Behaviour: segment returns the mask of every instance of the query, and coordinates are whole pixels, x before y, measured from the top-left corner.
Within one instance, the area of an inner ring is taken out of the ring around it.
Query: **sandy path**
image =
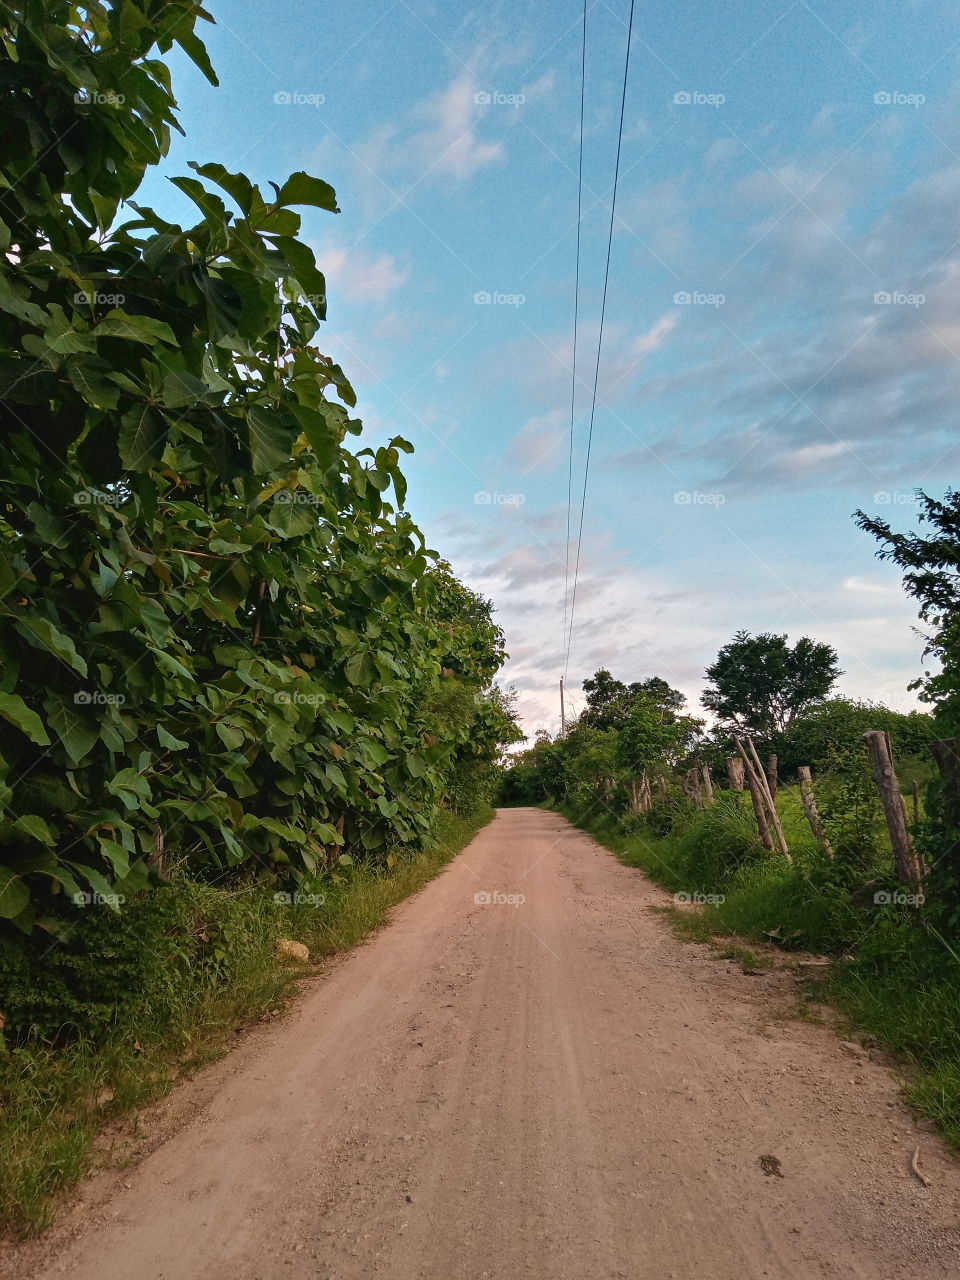
[[[255,1030],[231,1055],[177,1090],[164,1106],[177,1121],[168,1137],[135,1167],[94,1178],[52,1235],[10,1253],[0,1274],[78,1280],[356,1280],[387,1276],[394,1280],[603,1280],[798,1280],[839,1277],[902,1280],[960,1275],[960,1172],[928,1134],[918,1136],[886,1068],[852,1055],[823,1027],[775,1018],[777,977],[750,977],[700,947],[677,942],[650,906],[666,896],[554,814],[529,809],[504,811],[441,876],[396,911],[392,924],[316,980],[287,1017]],[[925,1191],[907,1168],[917,1139],[933,1186]],[[521,905],[474,902],[481,890],[525,896]],[[761,1155],[778,1157],[784,1177],[763,1174]]]

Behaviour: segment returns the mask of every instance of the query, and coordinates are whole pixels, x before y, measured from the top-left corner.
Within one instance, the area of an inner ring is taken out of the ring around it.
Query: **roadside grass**
[[[934,1121],[948,1144],[960,1152],[960,950],[912,909],[874,904],[874,888],[890,886],[889,854],[866,862],[846,885],[817,850],[805,821],[796,788],[781,788],[777,804],[794,864],[764,852],[756,840],[752,812],[726,795],[707,811],[682,817],[665,836],[628,819],[626,825],[609,814],[581,819],[569,809],[564,814],[629,866],[639,868],[671,892],[717,898],[697,910],[669,908],[665,912],[679,937],[688,941],[708,942],[738,961],[750,954],[749,943],[824,955],[835,962],[797,992],[800,1012],[809,1012],[811,998],[840,1010],[852,1029],[895,1056],[905,1069],[905,1095],[918,1112]]]
[[[96,1164],[98,1132],[168,1090],[176,1078],[224,1054],[232,1033],[296,995],[300,979],[317,972],[311,964],[284,962],[276,948],[281,937],[305,943],[314,959],[348,950],[385,922],[392,907],[433,879],[494,815],[487,809],[467,819],[444,813],[431,845],[420,853],[399,852],[390,871],[358,867],[344,874],[340,883],[325,884],[320,905],[276,903],[273,886],[255,883],[229,890],[180,879],[151,895],[150,928],[164,931],[157,962],[146,967],[143,988],[114,1008],[112,1024],[100,1035],[79,1034],[58,1045],[47,1035],[28,1034],[8,1048],[0,1035],[0,1229],[17,1238],[38,1233],[52,1221],[61,1193]],[[132,945],[144,945],[145,929]]]

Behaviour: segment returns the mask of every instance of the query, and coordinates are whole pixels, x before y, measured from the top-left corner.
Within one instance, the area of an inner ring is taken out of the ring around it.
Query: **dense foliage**
[[[147,169],[165,154],[176,116],[167,67],[153,55],[177,44],[215,82],[195,25],[207,16],[194,0],[118,0],[114,3],[0,3],[0,153],[0,544],[0,715],[5,723],[0,771],[0,913],[25,935],[38,928],[60,933],[84,900],[116,906],[179,862],[208,877],[251,865],[294,878],[318,874],[351,852],[375,857],[421,838],[466,767],[486,786],[501,743],[517,737],[508,704],[490,686],[504,649],[488,603],[459,585],[404,510],[403,439],[356,451],[355,395],[341,368],[315,344],[325,307],[325,282],[300,231],[300,205],[337,213],[335,194],[325,182],[298,172],[268,193],[212,162],[171,180],[197,206],[197,223],[184,229],[132,199]]]
[[[783,731],[798,715],[828,694],[840,674],[836,651],[829,645],[803,637],[791,647],[786,636],[766,633],[755,636],[741,630],[720,650],[716,659],[706,670],[708,686],[701,698],[703,706],[715,714],[721,724],[735,731],[754,733],[766,738]]]

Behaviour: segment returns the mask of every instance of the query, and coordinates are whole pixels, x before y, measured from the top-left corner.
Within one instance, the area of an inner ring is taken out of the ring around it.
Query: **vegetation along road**
[[[137,1166],[95,1177],[51,1234],[10,1251],[4,1276],[126,1280],[413,1277],[592,1278],[750,1280],[791,1277],[923,1278],[960,1275],[960,1171],[929,1134],[922,1135],[924,1186],[909,1168],[918,1137],[889,1070],[812,1021],[785,1020],[787,972],[751,976],[703,946],[683,945],[654,909],[669,897],[552,812],[505,809],[434,882],[399,908],[389,927],[333,964],[285,1018],[255,1030],[234,1053],[202,1072],[143,1118],[148,1153]]]

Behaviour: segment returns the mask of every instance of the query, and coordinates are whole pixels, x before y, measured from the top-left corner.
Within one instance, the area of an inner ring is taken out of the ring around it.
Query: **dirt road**
[[[960,1277],[960,1173],[929,1134],[918,1135],[889,1073],[815,1024],[780,1018],[788,976],[749,976],[703,947],[679,943],[650,906],[668,898],[553,813],[505,810],[436,881],[397,910],[391,925],[316,980],[287,1016],[256,1029],[232,1054],[181,1087],[147,1119],[166,1135],[138,1165],[93,1179],[50,1237],[9,1255],[2,1274],[79,1280],[369,1280],[607,1280],[801,1280],[839,1277],[902,1280]],[[932,1187],[924,1189],[908,1168],[917,1140]]]

